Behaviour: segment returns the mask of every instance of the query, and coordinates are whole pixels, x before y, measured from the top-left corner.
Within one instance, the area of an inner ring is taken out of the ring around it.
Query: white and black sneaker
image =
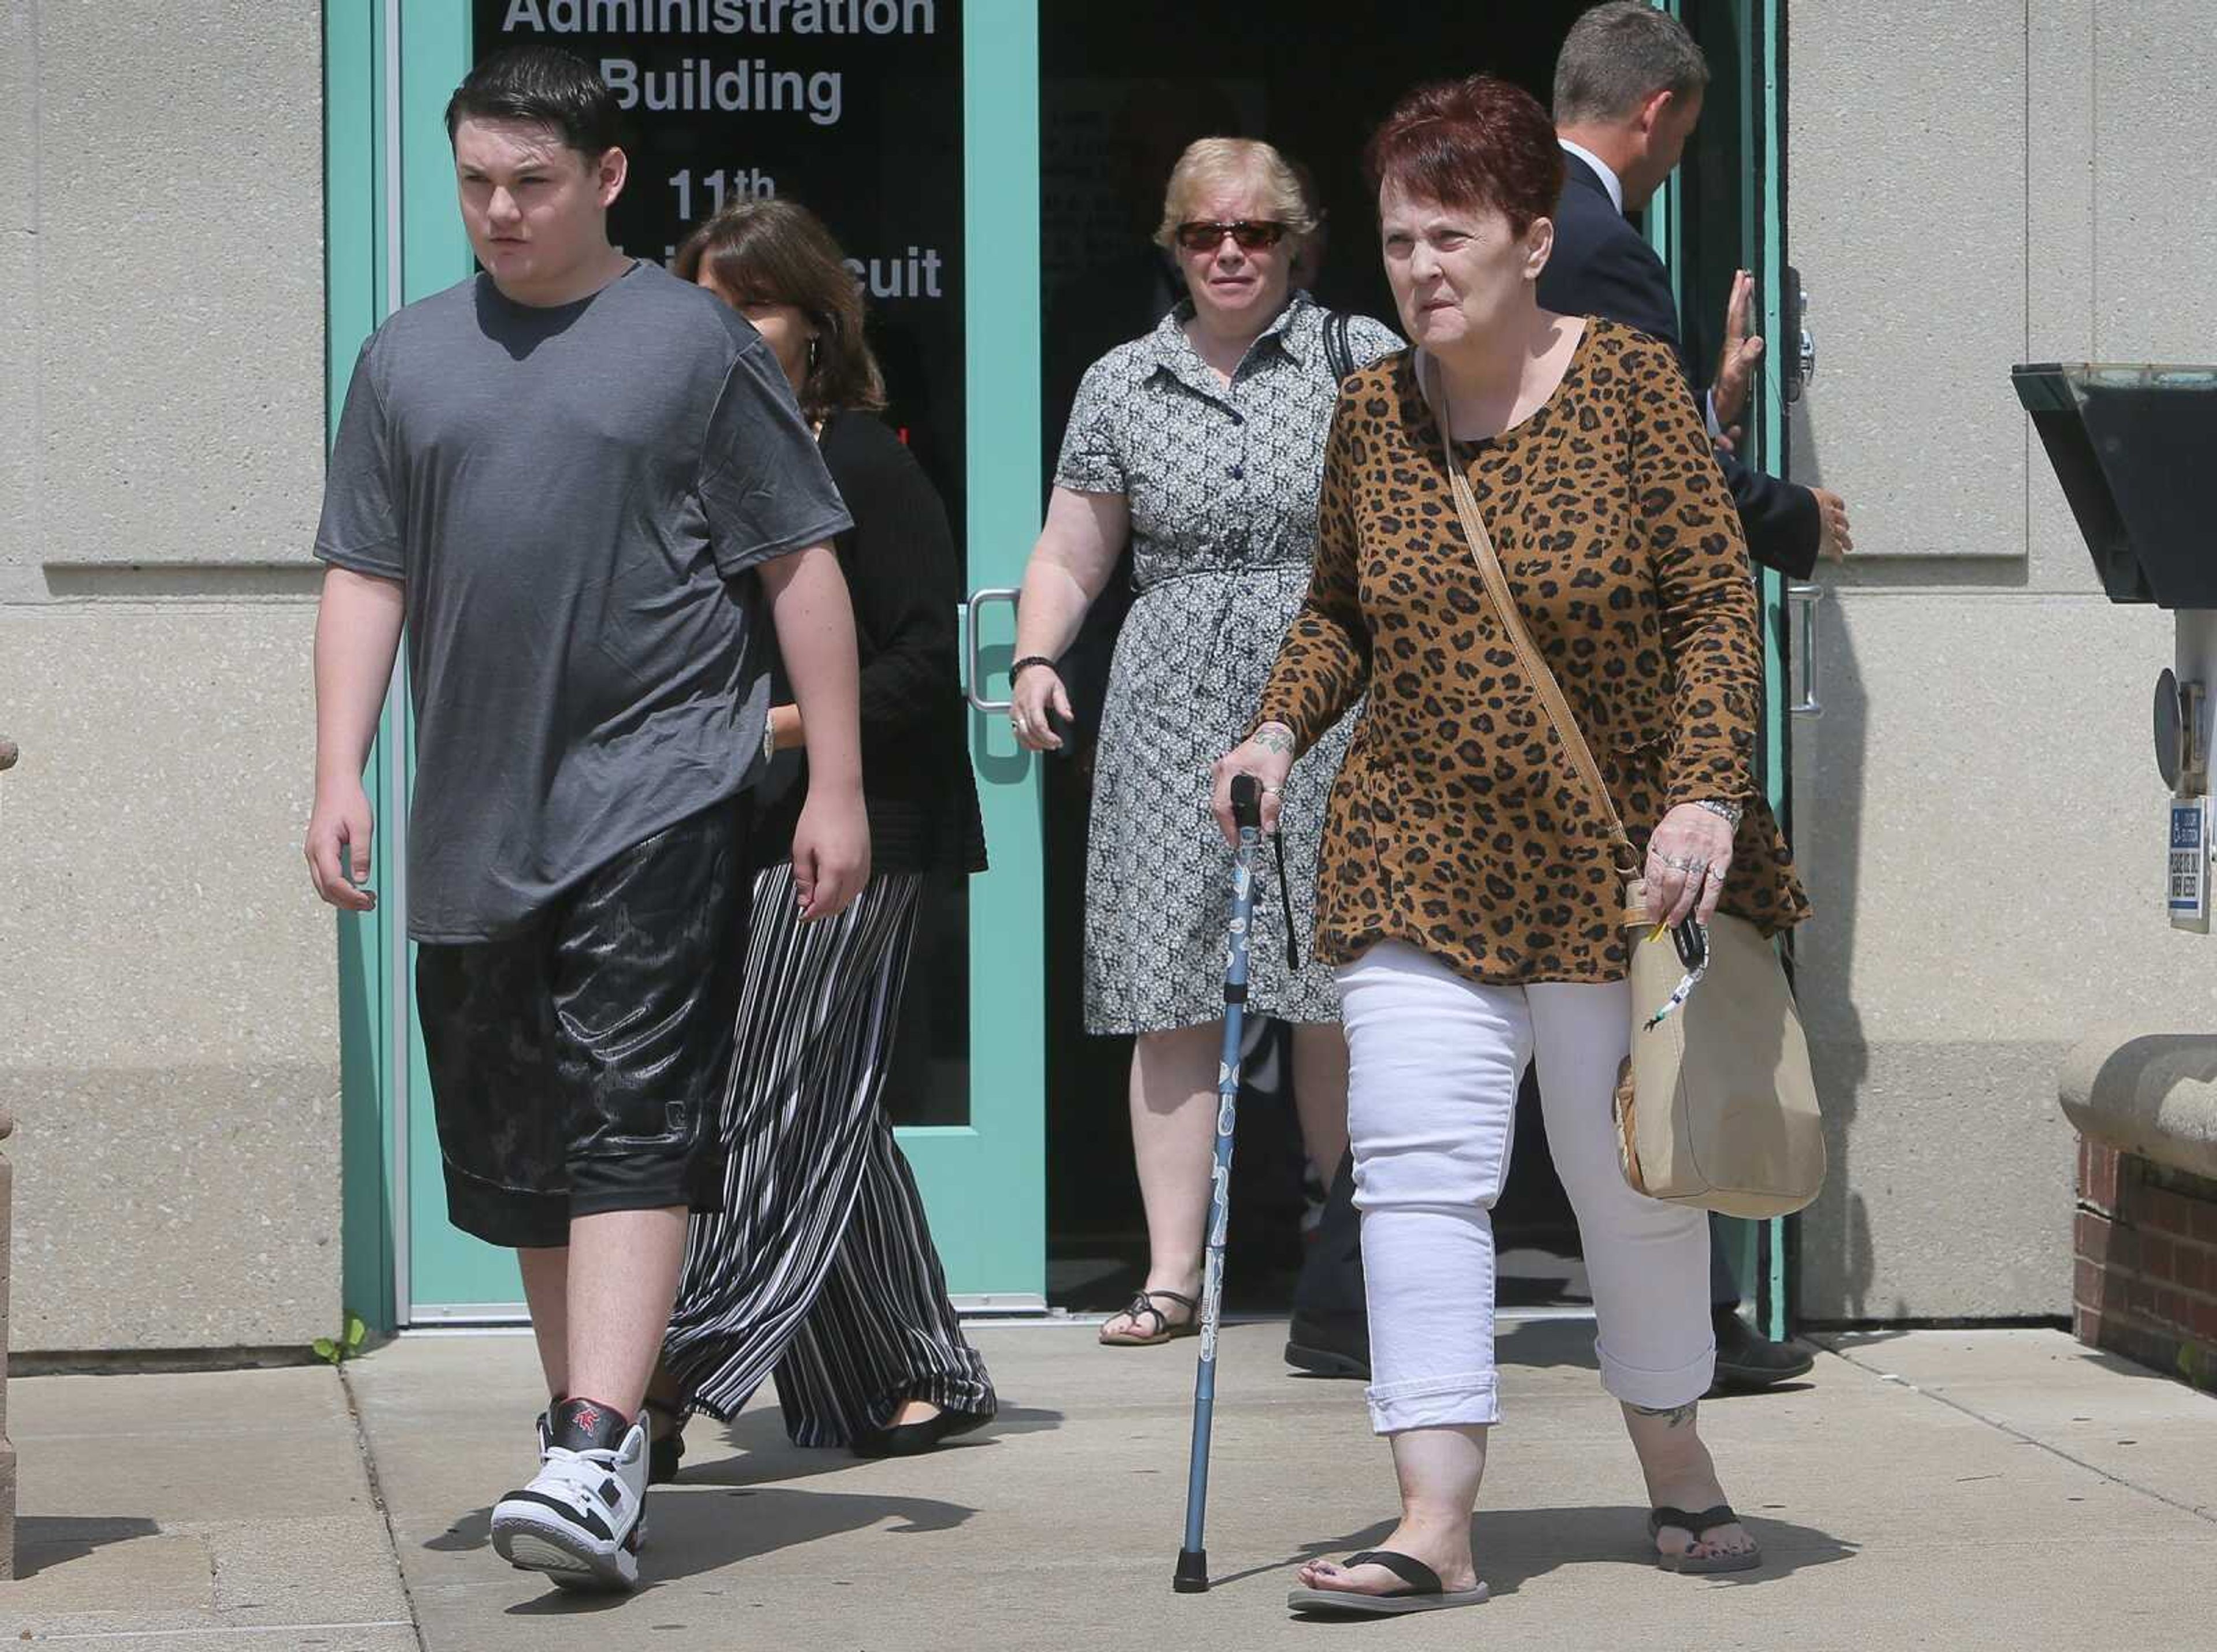
[[[543,1456],[540,1472],[527,1487],[504,1495],[491,1516],[491,1543],[497,1553],[516,1568],[543,1572],[559,1587],[584,1590],[628,1590],[638,1586],[638,1553],[644,1536],[643,1506],[647,1486],[649,1444],[646,1427],[591,1401],[571,1399],[556,1405],[542,1426]]]

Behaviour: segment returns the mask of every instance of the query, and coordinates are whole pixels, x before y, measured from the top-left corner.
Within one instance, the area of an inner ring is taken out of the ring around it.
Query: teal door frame
[[[342,1009],[344,1288],[350,1308],[380,1331],[435,1317],[467,1316],[471,1303],[443,1303],[429,1316],[417,1311],[417,1284],[451,1247],[479,1284],[476,1302],[505,1310],[521,1294],[513,1261],[443,1227],[443,1188],[435,1143],[417,1117],[429,1089],[413,1015],[412,950],[404,936],[407,798],[413,758],[404,651],[398,659],[365,778],[375,818],[371,883],[380,900],[374,913],[338,919]],[[328,413],[334,427],[361,342],[396,308],[453,284],[472,268],[466,239],[453,208],[452,172],[442,123],[444,103],[466,66],[467,27],[464,9],[436,0],[324,0],[327,350]]]
[[[386,21],[379,9],[355,0],[326,0],[324,13],[327,436],[334,433],[356,354],[362,341],[391,308],[390,228],[381,214],[386,170],[383,53]],[[338,915],[338,979],[342,1012],[343,1290],[347,1305],[377,1330],[398,1322],[397,1285],[402,1266],[392,1135],[387,1126],[394,1086],[385,1031],[392,1007],[387,957],[393,931],[389,906],[363,915]],[[381,816],[391,742],[390,718],[383,721],[365,774],[366,786]],[[384,890],[389,846],[380,833],[373,843],[372,886]]]
[[[1775,377],[1783,346],[1784,205],[1779,133],[1782,93],[1779,0],[1730,0],[1736,58],[1732,84],[1741,90],[1734,109],[1705,108],[1704,122],[1730,118],[1738,123],[1738,150],[1751,186],[1739,192],[1738,246],[1756,277],[1757,327],[1769,345],[1750,393],[1744,457],[1757,469],[1777,473],[1785,455],[1784,404]],[[1735,1250],[1736,1276],[1753,1304],[1758,1329],[1775,1340],[1790,1333],[1792,1218],[1764,1222],[1722,1221],[1716,1228]],[[1782,820],[1787,817],[1790,782],[1785,579],[1775,571],[1757,567],[1765,649],[1764,771],[1768,800]],[[1684,218],[1676,175],[1661,186],[1643,218],[1644,231],[1669,269],[1683,325]],[[1682,17],[1683,0],[1652,0],[1658,9]]]
[[[413,764],[403,656],[365,777],[379,820],[371,872],[380,908],[337,920],[343,1040],[344,1289],[349,1305],[374,1327],[521,1318],[514,1259],[448,1228],[411,989],[411,950],[403,933],[407,780]],[[972,729],[993,870],[971,881],[970,1107],[966,1124],[903,1129],[899,1135],[923,1193],[952,1293],[970,1311],[1031,1311],[1045,1308],[1044,942],[1038,766],[1012,745],[1004,721],[978,716]],[[334,425],[360,343],[395,308],[452,285],[472,268],[456,213],[442,107],[472,61],[468,8],[454,0],[324,0],[328,408]],[[1040,318],[1037,0],[972,0],[963,9],[968,576],[973,588],[1017,584],[1039,522]],[[1004,673],[1010,648],[1004,635],[986,656]]]
[[[1742,84],[1750,89],[1742,102],[1743,144],[1761,186],[1749,196],[1744,233],[1756,248],[1761,333],[1769,344],[1755,385],[1750,431],[1755,442],[1754,461],[1766,470],[1782,474],[1787,459],[1785,403],[1777,374],[1794,343],[1784,336],[1786,184],[1781,134],[1784,93],[1782,0],[1734,0],[1739,16]],[[1786,579],[1775,571],[1765,570],[1761,579],[1767,693],[1766,746],[1769,802],[1782,820],[1790,820],[1791,756],[1788,736]],[[1782,1340],[1791,1333],[1796,1288],[1792,1265],[1799,1218],[1777,1218],[1762,1225],[1762,1241],[1757,1247],[1757,1272],[1741,1277],[1758,1279],[1758,1327],[1770,1339]]]
[[[897,1132],[923,1192],[952,1294],[971,1311],[1044,1311],[1046,1305],[1044,866],[1038,759],[1016,749],[1006,720],[973,712],[971,742],[992,869],[970,881],[970,1115],[967,1125],[919,1127]],[[972,591],[1018,586],[1040,523],[1041,286],[1038,0],[969,0],[962,6],[966,533],[966,578]],[[985,655],[1003,673],[1013,654],[1013,636],[1004,628]],[[991,609],[1007,628],[1012,608]]]

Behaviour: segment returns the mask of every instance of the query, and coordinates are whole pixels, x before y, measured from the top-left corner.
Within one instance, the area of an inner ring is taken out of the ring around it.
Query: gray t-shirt
[[[424,943],[482,941],[516,929],[565,888],[639,841],[750,784],[759,769],[769,690],[758,563],[831,539],[850,522],[771,351],[735,311],[655,265],[639,263],[589,298],[547,309],[515,304],[482,275],[397,312],[365,344],[352,378],[330,461],[315,554],[331,564],[404,583],[417,751],[408,856],[409,934]]]

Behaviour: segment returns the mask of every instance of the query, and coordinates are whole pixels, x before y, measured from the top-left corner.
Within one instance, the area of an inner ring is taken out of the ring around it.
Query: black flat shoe
[[[1283,1358],[1288,1365],[1316,1377],[1369,1380],[1370,1370],[1367,1315],[1361,1314],[1306,1315],[1297,1312],[1291,1318]]]
[[[1793,1342],[1774,1343],[1759,1335],[1736,1310],[1719,1307],[1713,1314],[1717,1347],[1713,1392],[1760,1390],[1805,1375],[1813,1368],[1813,1356],[1805,1346]]]
[[[849,1445],[855,1456],[868,1459],[917,1456],[929,1452],[947,1439],[979,1428],[991,1420],[990,1415],[943,1409],[932,1417],[919,1422],[860,1431]]]
[[[683,1428],[685,1414],[678,1408],[650,1397],[643,1402],[643,1409],[657,1417],[670,1420],[676,1425],[674,1431],[665,1435],[656,1433],[650,1424],[649,1469],[648,1485],[667,1484],[677,1479],[684,1451]]]

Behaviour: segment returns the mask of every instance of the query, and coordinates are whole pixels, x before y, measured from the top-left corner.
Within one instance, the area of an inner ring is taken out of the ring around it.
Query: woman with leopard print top
[[[1386,269],[1413,351],[1380,361],[1344,384],[1328,442],[1312,585],[1277,658],[1252,735],[1216,766],[1216,805],[1228,831],[1230,777],[1258,777],[1269,827],[1291,763],[1360,696],[1368,699],[1329,802],[1318,876],[1315,949],[1337,965],[1352,1056],[1349,1117],[1370,1307],[1373,1427],[1391,1439],[1404,1517],[1379,1553],[1305,1567],[1299,1609],[1377,1612],[1481,1599],[1468,1535],[1496,1405],[1491,1208],[1502,1188],[1522,1068],[1537,1063],[1552,1154],[1578,1217],[1596,1310],[1603,1385],[1618,1400],[1649,1488],[1657,1557],[1673,1570],[1742,1569],[1760,1556],[1727,1507],[1695,1418],[1714,1364],[1703,1216],[1633,1193],[1619,1169],[1610,1104],[1630,1022],[1621,873],[1485,590],[1442,467],[1440,419],[1454,440],[1528,628],[1564,690],[1645,863],[1657,918],[1731,911],[1775,933],[1807,912],[1782,838],[1753,781],[1763,653],[1749,560],[1709,439],[1668,347],[1620,324],[1541,311],[1535,284],[1548,257],[1563,160],[1546,112],[1507,83],[1483,77],[1414,92],[1371,140]],[[1658,142],[1680,143],[1690,113],[1660,96]]]

